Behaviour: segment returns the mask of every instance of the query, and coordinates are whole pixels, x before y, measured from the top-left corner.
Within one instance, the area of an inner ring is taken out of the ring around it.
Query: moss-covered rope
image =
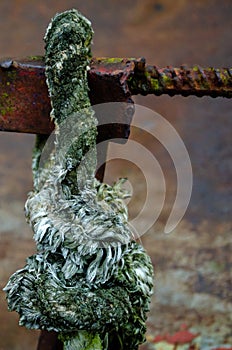
[[[51,118],[55,120],[56,130],[54,149],[42,167],[40,162],[46,139],[38,137],[33,155],[34,190],[30,193],[25,206],[27,219],[33,230],[37,248],[37,253],[27,259],[25,267],[13,274],[5,288],[7,295],[9,309],[17,311],[20,317],[19,324],[33,329],[52,330],[58,332],[66,350],[93,350],[120,349],[135,350],[144,340],[146,313],[148,309],[152,288],[152,266],[149,258],[141,246],[132,240],[127,214],[127,209],[123,201],[124,194],[118,183],[112,187],[98,182],[95,178],[96,162],[96,128],[97,122],[88,97],[87,71],[91,54],[90,47],[93,33],[90,22],[76,10],[70,10],[55,16],[49,25],[45,36],[46,50],[46,75],[52,106]]]

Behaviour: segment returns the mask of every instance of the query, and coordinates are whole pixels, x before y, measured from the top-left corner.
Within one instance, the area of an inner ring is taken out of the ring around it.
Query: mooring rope
[[[46,159],[41,161],[47,139],[38,136],[33,155],[32,165],[34,177],[34,190],[30,193],[25,206],[27,219],[32,228],[38,252],[27,259],[25,267],[12,275],[5,289],[8,301],[9,309],[17,311],[20,317],[19,324],[32,329],[53,330],[58,332],[66,350],[79,349],[100,350],[105,349],[120,349],[135,350],[144,340],[146,313],[148,311],[153,282],[153,271],[151,261],[141,245],[137,244],[133,239],[128,221],[127,208],[123,201],[125,194],[121,188],[119,182],[112,186],[98,182],[95,177],[97,159],[96,150],[97,121],[88,96],[87,72],[91,55],[90,46],[93,33],[90,22],[76,10],[70,10],[55,16],[49,25],[45,37],[45,58],[47,82],[52,105],[51,117],[55,122],[54,148]]]

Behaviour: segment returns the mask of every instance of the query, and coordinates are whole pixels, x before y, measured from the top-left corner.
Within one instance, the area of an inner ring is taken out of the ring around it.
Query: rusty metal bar
[[[131,96],[137,94],[145,95],[150,94],[158,95],[167,94],[171,96],[178,95],[187,96],[191,95],[200,96],[223,97],[232,98],[232,69],[226,68],[217,69],[215,68],[201,68],[198,66],[191,67],[183,66],[176,68],[169,67],[163,68],[147,65],[144,58],[139,59],[115,58],[94,58],[91,63],[91,68],[88,73],[91,103],[95,104],[107,102],[132,102]],[[7,131],[48,134],[53,130],[54,126],[49,117],[51,107],[46,84],[43,57],[30,57],[20,61],[7,60],[0,62],[0,131]],[[120,130],[120,120],[127,118],[130,125],[131,111],[126,111],[123,116],[121,112],[115,120],[117,124],[117,133],[122,137],[126,137],[127,129]],[[104,130],[100,133],[104,139]]]
[[[129,88],[132,94],[140,94],[144,95],[153,94],[157,95],[166,94],[171,96],[178,95],[187,96],[194,95],[198,97],[206,96],[215,97],[221,97],[232,98],[232,68],[212,68],[214,67],[203,68],[197,65],[190,67],[183,65],[179,68],[174,68],[170,66],[163,68],[159,68],[155,66],[147,65],[144,59],[142,59],[135,61],[134,75],[128,82]]]
[[[6,131],[30,133],[41,134],[50,134],[54,128],[54,124],[51,122],[49,117],[51,109],[50,101],[47,88],[45,74],[45,69],[42,57],[35,57],[17,61],[8,60],[0,63],[0,131]],[[126,63],[127,60],[121,59],[113,63],[109,62],[105,64],[103,59],[101,60],[93,59],[88,77],[90,89],[90,100],[93,105],[108,102],[132,102],[131,95],[127,85],[127,80],[133,71],[134,65],[133,61]],[[124,113],[119,113],[115,116],[111,116],[111,120],[114,120],[113,133],[122,138],[128,138],[129,131],[125,124],[127,121],[129,126],[132,117],[130,108],[125,105],[125,109]],[[100,141],[108,138],[108,132],[103,124],[99,133]],[[119,124],[123,121],[124,125]]]

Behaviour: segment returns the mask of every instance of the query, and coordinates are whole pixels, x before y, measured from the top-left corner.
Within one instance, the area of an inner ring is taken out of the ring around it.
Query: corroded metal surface
[[[0,130],[5,131],[33,133],[49,134],[53,129],[54,127],[49,118],[49,113],[51,108],[44,73],[44,67],[41,60],[37,56],[36,60],[31,59],[29,62],[25,61],[19,62],[8,60],[10,61],[3,61],[0,66]]]
[[[9,60],[1,62],[0,67],[0,130],[5,131],[20,132],[42,134],[50,134],[54,128],[54,124],[50,120],[49,114],[51,109],[45,77],[43,57],[30,57],[26,59],[18,61]],[[107,102],[125,102],[132,103],[131,94],[126,83],[134,68],[134,63],[123,59],[117,60],[112,63],[110,60],[100,59],[94,59],[92,63],[91,69],[89,73],[90,97],[91,103],[94,105]],[[126,110],[115,115],[111,116],[111,120],[115,122],[112,128],[114,137],[128,138],[129,134],[129,127],[120,125],[121,121],[130,123],[133,113],[133,107],[129,108],[125,106]],[[108,139],[110,135],[104,126],[99,129],[100,141]]]
[[[146,65],[145,60],[141,60],[139,61],[135,61],[135,66],[133,78],[129,81],[130,91],[134,94],[140,94],[144,95],[153,94],[158,95],[167,94],[170,96],[178,95],[187,96],[194,95],[200,97],[204,96],[217,97],[222,96],[220,97],[232,98],[232,69],[228,68],[212,68],[214,67],[203,68],[198,65],[191,67],[184,65],[178,68],[175,68],[170,66],[163,68],[159,68],[155,66]]]
[[[106,102],[131,102],[131,95],[140,94],[144,95],[151,94],[159,95],[163,94],[167,94],[171,96],[179,94],[183,96],[195,95],[199,97],[203,96],[220,97],[220,96],[230,98],[232,95],[232,70],[228,68],[202,68],[199,66],[190,67],[184,66],[177,68],[168,67],[164,68],[158,68],[155,66],[146,65],[145,59],[107,58],[94,58],[91,63],[91,68],[88,75],[90,90],[90,98],[93,105]],[[49,115],[51,107],[45,80],[43,57],[32,57],[25,60],[19,61],[3,61],[0,65],[0,130],[32,133],[49,134],[55,126],[50,122]],[[115,119],[116,123],[113,129],[113,134],[127,138],[129,131],[125,127],[120,126],[120,120],[129,124],[133,113],[126,111],[125,114],[119,112]],[[101,131],[102,139],[109,137],[108,133],[103,127]]]

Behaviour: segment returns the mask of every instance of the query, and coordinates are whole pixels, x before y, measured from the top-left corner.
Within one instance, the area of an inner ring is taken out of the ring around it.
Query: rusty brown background
[[[162,231],[173,202],[176,189],[175,171],[171,161],[161,145],[148,139],[142,140],[160,162],[168,185],[167,198],[164,209],[158,221],[142,240],[152,258],[156,270],[155,290],[148,322],[148,338],[166,332],[172,333],[178,330],[182,324],[203,335],[203,347],[209,344],[232,344],[232,295],[231,212],[232,185],[231,180],[231,149],[232,123],[231,113],[232,101],[221,98],[214,99],[208,98],[152,96],[146,97],[135,97],[136,102],[154,110],[171,122],[182,138],[189,152],[192,164],[194,180],[192,197],[186,215],[173,233],[167,236]],[[95,31],[93,50],[93,56],[146,57],[148,63],[155,64],[161,67],[167,65],[178,66],[182,64],[223,67],[230,67],[232,55],[231,33],[232,5],[231,0],[150,0],[66,1],[51,0],[44,2],[24,0],[12,1],[0,0],[0,57],[20,57],[31,55],[43,54],[43,35],[50,18],[57,12],[75,7],[91,20]],[[34,244],[31,232],[24,219],[23,207],[28,191],[32,188],[31,171],[31,153],[34,136],[5,133],[0,133],[0,288],[5,285],[10,274],[24,265],[25,258],[34,252]],[[23,350],[36,348],[38,332],[25,330],[17,325],[18,316],[14,313],[8,313],[4,294],[0,291],[0,350]],[[131,215],[135,215],[144,200],[145,185],[141,174],[136,168],[123,162],[111,162],[108,167],[107,180],[111,181],[120,176],[128,176],[134,187],[134,196],[130,204]],[[146,348],[153,348],[151,343],[147,343]],[[133,130],[131,135],[136,136]]]

